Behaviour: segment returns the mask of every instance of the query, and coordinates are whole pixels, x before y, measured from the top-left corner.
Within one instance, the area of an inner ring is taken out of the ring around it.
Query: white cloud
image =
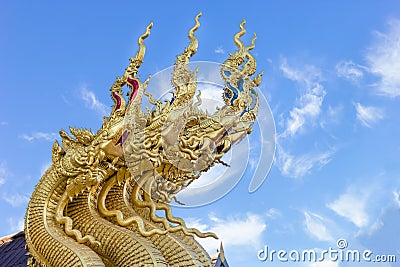
[[[281,61],[280,69],[283,73],[285,77],[291,80],[298,82],[303,82],[309,85],[313,84],[314,82],[322,80],[321,79],[321,73],[319,69],[312,65],[305,65],[301,70],[290,67],[287,62],[287,59],[283,57]]]
[[[320,122],[320,127],[324,129],[325,129],[330,125],[336,125],[341,123],[340,117],[344,115],[343,114],[344,106],[341,104],[338,105],[333,107],[332,106],[328,106],[327,110],[325,114],[325,115]]]
[[[294,69],[288,66],[286,59],[283,59],[280,68],[285,77],[301,84],[304,88],[303,92],[297,100],[295,105],[290,112],[290,116],[285,123],[285,129],[281,136],[282,137],[290,137],[294,136],[303,130],[306,125],[310,122],[312,122],[321,114],[321,108],[326,92],[320,82],[321,80],[321,73],[316,67],[307,65],[301,70]]]
[[[17,193],[12,195],[4,194],[2,195],[2,199],[4,200],[11,205],[11,206],[16,207],[27,204],[29,201],[29,197],[25,195],[21,195]]]
[[[279,210],[278,210],[274,208],[270,208],[267,212],[266,216],[272,219],[275,219],[283,215],[282,214]]]
[[[8,122],[4,121],[0,121],[0,126],[3,126],[8,125]]]
[[[26,140],[30,142],[41,139],[48,141],[54,141],[57,137],[58,135],[55,133],[54,133],[35,132],[30,135],[24,134],[20,135],[19,137]]]
[[[225,50],[220,46],[218,47],[214,50],[215,53],[220,54],[225,54]]]
[[[393,194],[394,200],[399,209],[400,209],[400,193],[396,191],[394,191]]]
[[[327,113],[329,118],[332,120],[336,121],[338,118],[340,114],[343,110],[343,105],[339,104],[339,105],[335,107],[329,106],[328,107]]]
[[[339,263],[337,261],[325,260],[324,261],[316,262],[307,263],[305,266],[310,267],[339,267]]]
[[[385,115],[383,109],[377,107],[369,106],[364,106],[359,103],[355,103],[356,113],[357,119],[365,126],[371,128],[373,124],[377,123],[378,121],[383,119]]]
[[[5,163],[4,162],[0,162],[0,185],[4,184],[6,181],[8,176],[10,175]]]
[[[249,162],[250,169],[254,171],[258,164],[257,158],[252,156],[251,154],[248,160],[248,164]]]
[[[370,218],[367,210],[368,206],[369,194],[368,190],[356,190],[349,188],[346,193],[340,195],[338,199],[326,205],[329,208],[339,215],[345,218],[351,222],[355,225],[360,228],[367,226],[369,224]]]
[[[298,102],[298,106],[293,108],[290,112],[290,117],[286,123],[286,129],[283,134],[285,136],[289,135],[290,136],[294,136],[298,131],[302,130],[306,123],[308,119],[314,119],[320,114],[321,110],[321,106],[325,95],[325,92],[320,85],[315,87],[309,90],[309,92],[301,96]]]
[[[221,87],[216,85],[200,83],[198,86],[197,90],[201,91],[201,99],[202,103],[201,103],[200,107],[203,111],[207,111],[206,110],[210,113],[214,113],[216,111],[217,107],[221,107],[225,105],[222,99],[222,95],[223,91]]]
[[[337,75],[350,81],[356,83],[360,81],[360,79],[362,79],[364,75],[364,71],[366,68],[353,62],[354,61],[348,60],[350,61],[343,61],[339,62],[336,66]]]
[[[370,237],[372,235],[381,229],[384,225],[384,222],[380,219],[379,219],[373,223],[366,232]],[[359,234],[362,232],[357,233]]]
[[[214,253],[217,248],[219,248],[219,244],[222,240],[224,247],[234,247],[232,246],[247,248],[249,247],[257,249],[261,246],[262,236],[266,228],[266,224],[262,216],[255,214],[249,213],[245,215],[230,217],[226,219],[220,218],[214,215],[209,216],[210,223],[208,224],[203,223],[198,219],[186,219],[188,227],[195,227],[202,231],[210,231],[216,233],[220,240],[216,240],[212,238],[201,239],[197,239],[209,253]]]
[[[389,27],[387,32],[375,32],[375,42],[368,50],[366,57],[368,64],[369,71],[377,76],[381,79],[377,85],[379,93],[391,97],[400,96],[400,20],[393,19],[388,22]]]
[[[300,178],[309,173],[313,167],[317,167],[321,168],[327,164],[330,160],[334,152],[335,151],[328,151],[320,153],[308,153],[297,156],[287,153],[282,147],[278,145],[277,148],[277,153],[276,162],[277,166],[283,175],[288,177],[295,178]]]
[[[326,225],[328,221],[328,220],[321,216],[317,214],[305,211],[304,210],[303,214],[305,218],[304,222],[305,226],[305,230],[312,236],[316,238],[317,240],[322,241],[334,241],[334,239],[332,235]]]
[[[84,87],[81,90],[81,96],[87,107],[95,111],[104,116],[108,115],[109,114],[111,109],[107,106],[98,100],[95,94],[91,91]]]
[[[11,217],[7,219],[10,226],[10,231],[14,233],[17,232],[23,231],[24,229],[24,219],[16,219]]]
[[[283,175],[294,178],[300,178],[309,173],[315,167],[322,167],[328,163],[334,151],[330,150],[323,152],[310,152],[297,155],[293,155],[282,147],[286,140],[290,140],[289,138],[294,137],[308,128],[318,125],[325,127],[329,118],[322,118],[322,107],[326,93],[322,84],[322,75],[319,69],[311,65],[305,65],[301,68],[293,68],[288,65],[286,58],[281,59],[280,69],[285,77],[299,84],[301,90],[300,95],[296,100],[294,105],[291,109],[287,118],[281,117],[280,124],[283,130],[278,136],[277,143],[276,158],[275,162]],[[337,115],[332,113],[332,119]]]

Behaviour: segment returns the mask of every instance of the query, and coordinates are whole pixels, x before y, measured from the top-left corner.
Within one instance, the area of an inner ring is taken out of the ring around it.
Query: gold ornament
[[[197,52],[198,41],[194,33],[199,27],[200,12],[195,19],[195,25],[188,33],[190,43],[181,55],[177,56],[172,77],[172,84],[175,89],[171,100],[162,102],[154,99],[146,90],[150,77],[142,83],[137,74],[145,53],[144,39],[149,36],[152,23],[148,25],[144,34],[139,37],[138,43],[139,49],[122,76],[117,78],[110,90],[114,103],[110,116],[105,118],[101,128],[95,134],[88,129],[70,128],[71,136],[61,129],[62,147],[56,140],[52,150],[52,165],[43,176],[35,188],[30,200],[25,217],[25,233],[29,254],[28,266],[212,266],[210,257],[194,237],[217,237],[212,233],[202,233],[196,229],[187,228],[183,219],[173,217],[169,203],[177,194],[214,165],[222,162],[221,158],[234,144],[250,133],[258,111],[258,97],[254,89],[261,81],[261,74],[251,79],[256,70],[256,61],[249,51],[254,48],[254,37],[251,45],[246,47],[239,38],[245,33],[244,20],[240,25],[240,31],[233,37],[238,50],[222,64],[221,73],[226,82],[223,95],[225,106],[210,115],[199,110],[200,94],[194,104],[197,71],[188,70],[189,59]],[[144,94],[156,109],[143,112],[140,106]],[[123,86],[129,87],[128,100],[123,97]],[[163,211],[166,217],[161,217],[156,211]]]

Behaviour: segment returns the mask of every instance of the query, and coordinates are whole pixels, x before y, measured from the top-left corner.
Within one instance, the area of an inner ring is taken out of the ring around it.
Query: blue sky
[[[400,101],[400,3],[396,1],[313,1],[192,1],[158,2],[108,1],[84,2],[24,1],[2,2],[0,12],[0,89],[2,94],[0,109],[0,207],[3,218],[0,222],[0,237],[20,230],[26,206],[34,186],[51,161],[51,146],[59,130],[73,126],[90,128],[96,132],[113,104],[108,90],[117,75],[121,75],[131,56],[136,52],[136,40],[151,20],[155,23],[150,36],[146,41],[147,51],[140,73],[142,78],[171,66],[175,58],[187,44],[186,34],[198,12],[202,10],[201,27],[197,32],[199,49],[193,60],[223,62],[234,49],[232,38],[243,18],[247,19],[245,41],[250,42],[252,32],[256,32],[258,37],[254,51],[259,69],[265,71],[263,83],[260,87],[270,106],[276,123],[277,145],[274,163],[266,180],[255,193],[248,192],[251,175],[257,166],[250,164],[244,175],[230,193],[214,203],[195,208],[175,208],[175,213],[202,229],[215,231],[224,243],[226,257],[231,266],[264,266],[272,263],[257,260],[257,251],[267,245],[272,249],[327,249],[336,246],[336,239],[346,238],[350,249],[370,249],[376,254],[392,254],[397,256],[397,264],[367,263],[372,266],[400,266],[400,159]],[[367,266],[360,264],[325,261],[320,263],[285,263],[273,262],[273,266]],[[211,252],[219,246],[213,241],[202,241]]]

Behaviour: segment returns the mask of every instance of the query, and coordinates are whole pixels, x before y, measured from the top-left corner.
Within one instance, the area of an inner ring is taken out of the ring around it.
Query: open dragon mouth
[[[139,88],[139,82],[136,78],[132,78],[128,76],[127,81],[127,85],[132,91],[130,92],[129,103],[130,103],[136,98]]]
[[[219,155],[226,152],[227,151],[231,148],[231,144],[230,139],[228,135],[224,135],[219,141],[217,144],[216,148],[216,152],[218,156]]]

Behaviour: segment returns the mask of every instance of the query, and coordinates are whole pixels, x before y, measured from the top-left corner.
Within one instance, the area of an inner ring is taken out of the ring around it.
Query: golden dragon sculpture
[[[245,33],[244,20],[240,25],[240,30],[233,38],[238,49],[221,66],[221,75],[226,82],[223,94],[225,105],[212,115],[199,109],[199,94],[195,103],[196,86],[196,71],[190,71],[188,67],[190,58],[197,52],[198,41],[194,33],[199,27],[200,12],[195,19],[195,25],[188,33],[190,42],[182,54],[177,56],[172,77],[173,95],[169,101],[155,100],[146,90],[150,77],[143,82],[139,79],[138,71],[143,61],[145,50],[144,39],[149,36],[152,23],[148,24],[145,33],[138,38],[138,50],[122,76],[117,78],[110,90],[114,103],[110,116],[105,118],[101,128],[95,134],[91,130],[70,127],[70,136],[66,131],[60,130],[62,145],[55,141],[52,151],[52,165],[45,173],[35,188],[30,200],[25,217],[25,234],[29,253],[28,266],[212,266],[210,257],[194,237],[217,237],[212,233],[202,233],[196,229],[188,228],[183,220],[173,216],[169,204],[176,194],[216,164],[222,163],[221,158],[233,145],[251,132],[258,108],[258,96],[254,89],[260,84],[262,73],[255,76],[256,61],[249,51],[254,48],[255,34],[250,46],[244,45],[240,38]],[[141,103],[144,94],[155,108],[142,111]],[[127,100],[123,94],[123,86],[129,87]]]

